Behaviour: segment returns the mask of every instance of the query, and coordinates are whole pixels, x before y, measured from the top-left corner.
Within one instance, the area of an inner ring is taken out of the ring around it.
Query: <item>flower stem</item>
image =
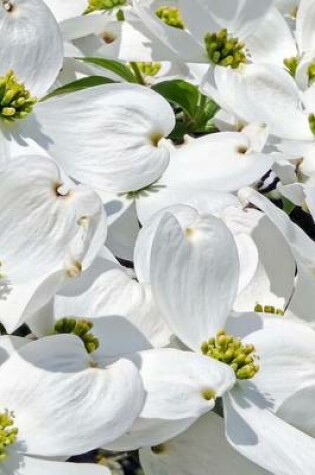
[[[142,75],[136,62],[129,62],[130,66],[133,71],[134,74],[137,80],[138,84],[142,85],[146,85],[146,84]]]

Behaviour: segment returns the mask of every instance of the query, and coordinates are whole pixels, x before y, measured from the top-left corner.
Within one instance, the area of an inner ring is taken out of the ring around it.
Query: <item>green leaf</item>
[[[295,208],[295,204],[293,203],[289,200],[283,196],[281,197],[283,206],[282,208],[285,213],[289,215],[291,214],[291,213]]]
[[[179,80],[175,80],[167,81],[159,83],[153,86],[152,89],[157,92],[161,95],[167,100],[173,104],[178,106],[182,108],[190,118],[193,118],[196,113],[200,98],[201,95],[197,87],[183,80]]]
[[[60,95],[77,91],[84,89],[93,87],[114,82],[114,81],[108,78],[100,76],[91,76],[84,78],[80,79],[67,84],[61,87],[56,89],[44,97],[41,101],[43,101],[49,98]]]
[[[114,60],[109,60],[102,58],[87,57],[83,58],[75,58],[78,60],[91,64],[95,65],[104,69],[109,70],[113,72],[126,81],[133,83],[137,83],[137,79],[129,68],[129,67],[122,63]]]

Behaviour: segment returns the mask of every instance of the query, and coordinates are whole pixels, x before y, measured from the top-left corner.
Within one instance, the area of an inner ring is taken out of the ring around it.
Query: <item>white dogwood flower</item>
[[[112,360],[122,355],[129,358],[138,367],[144,383],[146,398],[144,408],[130,431],[111,444],[106,444],[106,448],[116,450],[136,448],[146,441],[151,444],[157,443],[182,431],[192,424],[200,415],[206,413],[214,407],[213,394],[221,395],[234,384],[234,374],[229,367],[203,356],[171,348],[151,349],[167,344],[170,331],[163,327],[160,314],[156,309],[156,303],[152,298],[150,286],[146,279],[146,264],[140,255],[139,248],[135,255],[136,271],[139,282],[131,281],[123,271],[116,266],[108,272],[102,272],[102,265],[92,266],[88,272],[75,282],[67,286],[57,294],[51,307],[43,311],[29,322],[31,327],[36,334],[45,334],[54,327],[57,319],[68,316],[79,318],[83,314],[94,324],[93,333],[99,340],[100,346],[92,355],[101,367],[108,359]],[[213,255],[205,256],[205,262],[211,263]],[[226,238],[223,224],[221,236]],[[233,254],[236,250],[233,246],[229,252]],[[222,250],[226,241],[222,240]],[[207,243],[213,238],[209,235]]]
[[[224,397],[224,408],[227,421],[227,436],[230,443],[244,455],[267,470],[277,474],[287,473],[291,475],[299,471],[310,475],[313,469],[315,441],[312,436],[312,423],[309,419],[310,403],[315,380],[314,365],[314,348],[315,334],[308,326],[292,323],[275,316],[253,314],[228,317],[236,293],[238,277],[237,255],[230,253],[234,241],[222,243],[222,254],[219,250],[223,239],[221,225],[213,219],[212,247],[205,237],[206,219],[199,219],[183,228],[172,214],[166,212],[164,218],[160,221],[152,247],[151,282],[156,300],[168,324],[176,335],[191,349],[231,365],[235,370],[237,381],[234,386]],[[300,393],[304,403],[296,410],[293,401],[297,401]],[[212,266],[207,260],[206,256],[212,256]],[[291,371],[293,367],[301,369]],[[219,330],[226,327],[226,331]]]
[[[19,15],[1,6],[0,27],[0,40],[5,46],[1,59],[1,100],[0,116],[1,142],[8,140],[13,146],[13,153],[21,153],[21,149],[34,142],[53,156],[68,174],[78,181],[97,187],[119,191],[127,191],[140,188],[156,180],[168,165],[169,153],[159,141],[170,133],[174,125],[174,115],[170,106],[161,96],[146,88],[130,84],[108,84],[37,102],[48,90],[53,83],[61,67],[63,58],[59,29],[52,16],[39,0],[33,0],[29,3],[18,0],[14,3],[14,8],[19,10]],[[47,23],[39,23],[38,11],[48,18]],[[30,35],[23,30],[25,21],[30,25]],[[43,48],[47,57],[42,60]],[[14,52],[10,49],[14,43]],[[14,28],[7,27],[13,23]],[[0,149],[4,149],[5,143]]]

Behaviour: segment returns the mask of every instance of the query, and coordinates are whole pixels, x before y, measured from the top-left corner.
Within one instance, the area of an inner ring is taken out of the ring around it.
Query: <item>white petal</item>
[[[271,134],[288,139],[309,140],[313,138],[310,129],[307,116],[303,111],[300,97],[300,93],[295,82],[288,72],[278,66],[269,64],[265,65],[252,64],[243,67],[236,71],[226,68],[217,67],[215,70],[216,76],[216,82],[220,93],[225,99],[233,111],[246,121],[261,122],[267,124]]]
[[[249,311],[253,310],[256,304],[265,305],[272,305],[277,308],[284,309],[288,303],[293,291],[295,282],[296,263],[290,247],[275,225],[265,216],[256,210],[249,209],[244,212],[236,209],[230,208],[229,215],[227,211],[223,216],[224,221],[234,234],[238,227],[242,234],[248,234],[255,246],[258,259],[254,260],[254,250],[250,251],[251,247],[246,247],[245,251],[249,261],[248,264],[249,268],[241,265],[241,273],[248,269],[247,285],[243,287],[242,292],[238,295],[233,308],[238,311]],[[253,267],[256,261],[256,268]],[[250,273],[251,268],[254,272]]]
[[[58,22],[62,22],[68,18],[70,18],[82,15],[84,11],[88,5],[88,0],[67,0],[66,3],[61,0],[45,0],[46,4],[52,12]]]
[[[144,87],[128,84],[115,84],[96,87],[53,98],[38,104],[36,111],[36,117],[41,127],[37,132],[36,140],[51,153],[69,175],[81,182],[112,191],[127,191],[140,189],[155,181],[163,172],[169,162],[169,153],[163,145],[157,145],[156,140],[170,133],[174,125],[174,115],[169,105],[161,96]]]
[[[12,282],[25,282],[41,276],[49,271],[64,268],[73,260],[82,260],[85,241],[93,240],[94,236],[90,234],[93,227],[97,232],[99,225],[98,221],[104,219],[100,200],[95,193],[84,187],[77,187],[63,175],[56,163],[46,157],[32,156],[24,157],[13,158],[1,175],[2,185],[0,192],[1,207],[0,224],[2,231],[0,239],[2,271]],[[104,239],[107,231],[103,229],[101,243]],[[26,262],[31,264],[26,267]]]
[[[29,322],[33,332],[38,335],[49,334],[54,326],[56,320],[68,316],[73,316],[79,318],[87,318],[94,323],[93,334],[100,339],[100,349],[94,353],[94,358],[105,356],[115,356],[157,346],[166,346],[169,342],[170,334],[156,306],[149,286],[140,284],[126,273],[123,268],[98,258],[88,271],[84,272],[80,278],[64,287],[56,296],[52,307],[44,310]]]
[[[187,187],[174,189],[169,186],[161,185],[161,188],[157,183],[156,188],[156,192],[147,194],[149,196],[142,197],[140,196],[136,201],[137,214],[139,219],[142,224],[146,223],[155,213],[163,209],[172,205],[182,204],[190,206],[198,210],[199,213],[219,214],[221,210],[228,206],[237,205],[238,201],[234,195],[224,192],[207,189],[200,189]]]
[[[183,230],[174,216],[166,212],[158,227],[152,248],[151,273],[151,281],[153,293],[166,321],[177,336],[187,345],[191,348],[199,350],[202,342],[224,326],[226,318],[234,300],[238,284],[239,265],[237,249],[232,236],[224,224],[216,218],[211,216],[200,217]]]
[[[299,263],[297,280],[293,295],[289,305],[286,311],[286,316],[295,321],[302,323],[306,323],[315,330],[315,323],[313,310],[315,303],[315,290],[314,271]]]
[[[77,186],[64,176],[55,162],[49,158],[36,156],[21,156],[11,160],[7,167],[1,174],[2,186],[0,192],[1,207],[0,224],[2,231],[0,238],[1,256],[1,273],[4,277],[1,281],[1,299],[0,306],[1,318],[9,331],[13,330],[20,321],[24,312],[28,313],[27,307],[32,299],[40,300],[42,305],[48,301],[62,280],[74,276],[80,272],[81,268],[89,265],[102,245],[106,236],[106,225],[101,202],[96,194],[83,186]]]
[[[16,424],[19,428],[19,440],[27,453],[43,456],[68,456],[85,452],[108,442],[118,437],[126,431],[141,410],[143,401],[143,391],[139,373],[130,361],[120,360],[103,370],[89,366],[89,357],[78,337],[67,335],[57,335],[32,342],[16,351],[0,368],[2,384],[0,390],[1,407],[13,410],[16,416]],[[46,398],[49,393],[49,402]]]
[[[242,292],[246,288],[253,278],[255,274],[257,268],[258,262],[258,254],[256,246],[253,241],[248,235],[244,234],[239,234],[234,237],[237,246],[239,259],[240,263],[240,271],[238,293]]]
[[[251,58],[255,63],[275,63],[284,68],[283,60],[297,55],[296,45],[288,25],[284,18],[276,8],[272,8],[258,27],[246,40],[246,46],[250,50]]]
[[[197,5],[200,5],[217,24],[243,39],[252,32],[260,21],[263,21],[265,15],[268,11],[272,2],[269,0],[264,0],[258,3],[255,3],[250,0],[235,0],[231,6],[230,0],[214,0],[210,3],[206,0],[196,0]]]
[[[61,25],[64,38],[71,39],[76,36],[75,44],[89,57],[101,57],[117,59],[123,61],[142,61],[146,62],[176,59],[175,55],[156,37],[146,28],[144,23],[140,21],[110,21],[104,19],[104,15],[88,15],[90,16],[79,17],[66,21]]]
[[[281,210],[274,205],[266,198],[261,194],[251,189],[247,188],[247,189],[240,190],[239,195],[240,200],[245,204],[251,203],[264,212],[270,220],[277,228],[289,245],[294,256],[298,264],[302,261],[310,264],[315,262],[315,246],[311,239],[303,232],[301,228],[291,221],[289,217]]]
[[[155,12],[151,10],[150,6],[146,0],[133,0],[133,4],[135,12],[140,18],[149,30],[167,47],[180,58],[185,60],[187,62],[194,62],[198,63],[209,62],[205,50],[187,31],[165,25],[155,14]]]
[[[266,400],[270,400],[269,410],[275,413],[277,413],[285,401],[299,391],[315,383],[315,335],[314,331],[304,325],[299,325],[291,322],[284,318],[280,323],[270,324],[262,330],[249,334],[243,341],[251,344],[255,346],[255,351],[259,357],[259,371],[252,381],[258,391]],[[310,414],[313,410],[308,406],[302,406],[303,411]],[[290,418],[290,411],[287,412],[283,410],[281,416],[285,421],[287,414]]]
[[[224,132],[205,136],[194,141],[171,153],[171,158],[170,163],[159,183],[174,188],[199,188],[232,192],[247,184],[252,184],[259,180],[271,167],[272,160],[269,156],[252,152],[250,142],[246,135],[240,133]]]
[[[163,208],[149,219],[139,232],[134,251],[134,268],[139,282],[149,284],[151,281],[150,271],[151,267],[151,258],[152,246],[155,235],[160,222],[163,218],[166,211],[172,212],[173,217],[174,215],[184,230],[188,226],[193,222],[198,219],[198,213],[196,209],[186,205],[178,204],[169,207],[165,209]]]
[[[296,37],[298,45],[300,50],[300,54],[306,51],[310,51],[315,49],[315,34],[314,30],[315,14],[315,6],[313,0],[301,0],[297,13],[296,24]]]
[[[12,11],[7,11],[3,4],[0,9],[0,40],[1,44],[0,57],[0,75],[5,74],[9,69],[13,69],[19,80],[23,82],[33,95],[39,97],[47,91],[54,81],[62,65],[63,56],[61,36],[56,22],[50,11],[42,1],[36,0],[17,0],[7,3],[13,5]]]
[[[141,449],[139,454],[141,464],[147,475],[186,475],[205,474],[209,472],[209,468],[213,473],[222,474],[232,473],[236,475],[259,475],[268,474],[264,470],[255,465],[232,449],[226,440],[224,432],[224,424],[222,418],[212,412],[203,416],[188,429],[187,431],[173,439],[169,440],[162,444],[159,451],[154,448]]]
[[[229,366],[202,355],[174,349],[161,349],[159,350],[147,350],[130,357],[138,367],[142,377],[146,394],[145,405],[135,426],[135,434],[132,427],[125,436],[118,441],[111,444],[112,448],[136,448],[140,446],[148,446],[165,441],[165,430],[161,433],[163,426],[163,421],[174,421],[174,425],[166,424],[169,429],[168,439],[184,430],[183,425],[187,426],[185,421],[190,419],[191,422],[214,407],[216,399],[207,397],[207,391],[214,391],[218,397],[231,388],[235,381],[235,375]]]
[[[6,335],[1,335],[0,338],[0,365],[6,361],[14,351],[29,342],[28,339],[21,337]]]
[[[296,429],[279,418],[268,410],[268,402],[254,388],[245,389],[241,386],[235,386],[231,392],[224,397],[227,437],[232,446],[243,455],[275,475],[295,475],[299,473],[306,475],[312,475],[314,470],[314,458],[315,442],[313,438]]]
[[[130,205],[123,214],[110,225],[108,229],[108,234],[106,242],[106,246],[113,252],[113,254],[119,258],[131,261],[133,260],[133,255],[136,239],[140,229],[139,223],[137,217],[135,205],[132,200]]]
[[[59,462],[42,459],[38,459],[34,457],[24,456],[17,460],[11,460],[11,457],[6,461],[4,465],[7,470],[9,470],[8,473],[13,473],[17,475],[54,475],[58,474],[67,475],[110,475],[111,472],[107,468],[97,464],[76,463],[64,462]]]
[[[0,320],[8,333],[14,332],[21,324],[27,320],[36,312],[50,300],[57,290],[64,282],[68,277],[64,270],[45,274],[37,278],[25,283],[20,283],[13,285],[9,283],[0,284],[1,293],[0,304],[1,313]]]

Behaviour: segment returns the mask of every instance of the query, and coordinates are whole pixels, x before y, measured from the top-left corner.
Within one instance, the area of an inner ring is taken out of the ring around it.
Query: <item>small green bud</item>
[[[68,334],[73,332],[76,326],[76,319],[72,318],[62,318],[57,321],[54,328],[55,332],[61,334]]]
[[[263,311],[263,306],[259,304],[256,304],[254,308],[254,311],[257,312],[262,313]]]
[[[97,338],[92,334],[86,334],[82,336],[82,340],[88,353],[91,353],[95,351],[99,348],[100,344],[98,338]]]
[[[76,323],[76,325],[73,331],[74,334],[78,336],[83,336],[87,334],[93,327],[93,323],[87,320],[78,320]]]
[[[168,6],[160,6],[155,12],[156,16],[162,20],[166,25],[176,28],[180,29],[184,29],[184,23],[181,14],[180,10],[176,7]]]

